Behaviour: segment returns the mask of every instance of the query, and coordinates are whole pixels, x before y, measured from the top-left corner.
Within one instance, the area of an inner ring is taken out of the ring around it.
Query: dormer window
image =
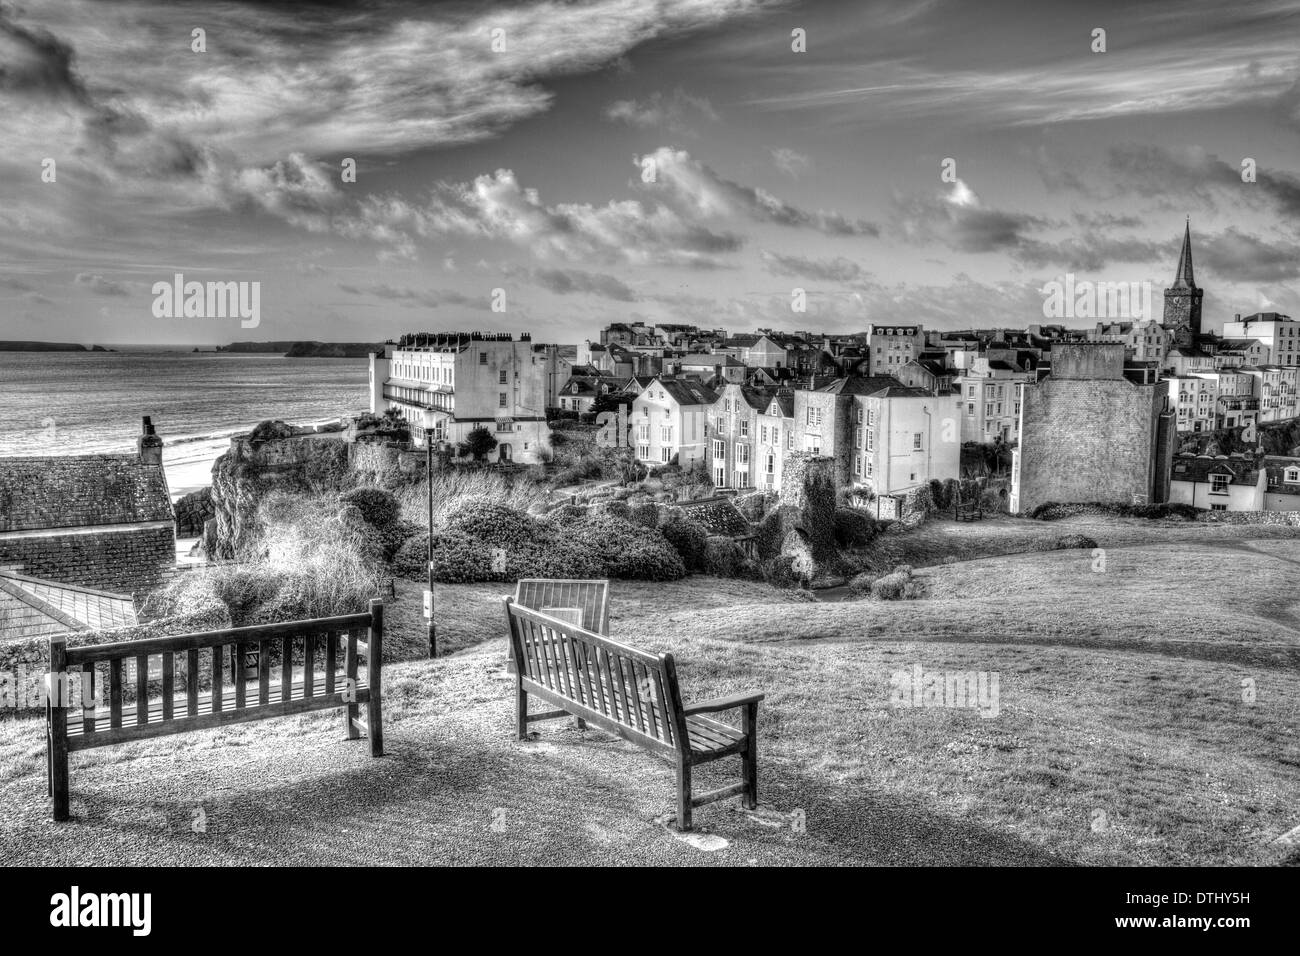
[[[1293,467],[1285,469],[1283,482],[1290,483],[1300,483],[1300,467]]]
[[[1209,476],[1210,486],[1210,494],[1216,494],[1225,495],[1229,494],[1229,490],[1230,476],[1225,474],[1214,474]]]

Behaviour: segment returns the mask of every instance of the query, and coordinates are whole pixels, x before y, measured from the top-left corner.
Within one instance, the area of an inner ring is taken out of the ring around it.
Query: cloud
[[[74,278],[74,283],[85,288],[93,294],[107,296],[118,296],[123,297],[131,295],[135,284],[109,279],[100,274],[78,273]]]
[[[0,91],[28,95],[84,101],[86,97],[85,89],[72,68],[73,52],[71,47],[47,31],[39,29],[27,29],[8,19],[4,9],[0,7]]]
[[[942,242],[957,251],[977,253],[1018,250],[1028,242],[1028,232],[1049,226],[1048,220],[1033,215],[987,208],[964,181],[958,180],[948,193],[897,199],[895,205],[899,214],[893,226],[909,241],[917,243]]]
[[[610,275],[583,271],[553,268],[542,268],[527,270],[513,270],[512,277],[522,278],[558,295],[590,294],[617,301],[632,302],[638,298],[634,290],[620,280]]]
[[[668,96],[657,90],[643,100],[616,100],[606,106],[602,114],[609,121],[622,123],[644,129],[662,129],[678,132],[687,131],[687,117],[694,116],[712,122],[717,122],[719,117],[711,103],[705,98],[688,94],[678,87]]]
[[[29,292],[34,291],[34,287],[24,280],[16,277],[6,276],[0,276],[0,288],[21,292]]]
[[[798,179],[813,167],[810,158],[790,148],[781,147],[769,150],[773,163],[777,169],[794,179]]]
[[[1147,145],[1128,145],[1110,149],[1107,166],[1116,184],[1124,189],[1148,196],[1176,200],[1186,208],[1189,199],[1212,210],[1222,203],[1231,207],[1243,203],[1252,205],[1271,204],[1277,215],[1291,222],[1300,216],[1300,177],[1283,171],[1256,165],[1256,183],[1243,182],[1241,161],[1227,162],[1198,146],[1176,149]]]
[[[367,296],[390,301],[397,301],[408,307],[418,307],[439,308],[443,306],[452,305],[481,310],[489,309],[489,301],[486,295],[480,298],[473,298],[455,290],[419,290],[406,287],[395,287],[385,283],[376,283],[360,285],[341,283],[337,287],[348,295]]]
[[[753,220],[800,228],[810,228],[831,236],[879,236],[880,230],[875,224],[850,218],[836,211],[808,211],[788,204],[760,188],[746,186],[723,177],[706,165],[692,158],[686,151],[669,147],[662,147],[638,160],[639,167],[649,162],[655,173],[655,181],[644,188],[663,196],[666,202],[699,218],[743,216]]]
[[[1269,241],[1243,233],[1235,227],[1229,227],[1222,232],[1208,237],[1193,237],[1193,253],[1198,273],[1198,282],[1203,281],[1200,276],[1209,273],[1222,280],[1233,282],[1276,282],[1300,277],[1300,243],[1281,241]]]
[[[832,259],[815,259],[794,255],[783,255],[764,249],[760,255],[768,272],[774,275],[807,277],[827,281],[846,283],[861,279],[867,274],[857,263],[843,257],[836,257]]]

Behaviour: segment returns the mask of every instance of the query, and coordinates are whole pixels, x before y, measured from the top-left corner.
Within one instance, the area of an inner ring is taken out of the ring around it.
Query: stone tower
[[[1197,338],[1201,333],[1201,321],[1203,290],[1195,285],[1190,240],[1190,217],[1186,227],[1176,275],[1172,286],[1165,290],[1162,326],[1172,334],[1172,346],[1178,348],[1190,348],[1194,346]]]

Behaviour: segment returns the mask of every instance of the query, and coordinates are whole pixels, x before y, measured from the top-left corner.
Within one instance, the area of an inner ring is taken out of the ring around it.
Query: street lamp
[[[426,453],[427,508],[428,518],[428,549],[427,558],[428,586],[424,596],[424,611],[427,622],[427,634],[430,659],[437,657],[436,627],[434,613],[433,529],[433,493],[432,482],[433,460],[433,444],[430,432],[425,429]]]

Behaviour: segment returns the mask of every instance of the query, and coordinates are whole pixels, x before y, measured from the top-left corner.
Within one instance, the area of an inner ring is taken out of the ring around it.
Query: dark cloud
[[[1218,279],[1228,281],[1274,282],[1300,278],[1300,243],[1280,241],[1270,241],[1246,234],[1234,227],[1229,227],[1221,233],[1204,238],[1196,237],[1193,242],[1193,250],[1198,272],[1198,282],[1203,275],[1212,274]]]
[[[376,283],[360,285],[340,283],[337,288],[346,293],[359,296],[371,296],[380,299],[399,302],[408,307],[422,307],[437,308],[449,305],[485,310],[489,307],[488,297],[473,298],[455,290],[442,290],[438,289],[420,290],[404,287],[397,287],[384,283]]]
[[[637,295],[630,287],[615,277],[604,274],[554,268],[543,268],[528,271],[527,276],[534,283],[554,293],[562,295],[586,293],[618,301],[631,302],[637,300]]]
[[[31,95],[40,95],[86,102],[88,98],[84,86],[73,70],[73,49],[48,31],[22,27],[8,19],[5,9],[0,6],[0,90]]]
[[[815,259],[794,255],[784,255],[763,249],[761,256],[767,271],[773,275],[786,276],[797,276],[842,283],[851,282],[862,278],[867,274],[858,264],[844,257],[837,257],[830,259]]]

